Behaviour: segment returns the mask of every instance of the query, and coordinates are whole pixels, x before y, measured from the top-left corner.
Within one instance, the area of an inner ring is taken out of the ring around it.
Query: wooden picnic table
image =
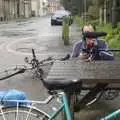
[[[78,79],[78,78],[83,81],[82,82],[86,84],[101,83],[120,83],[120,61],[95,61],[89,62],[78,60],[74,59],[76,60],[59,61],[56,61],[53,65],[47,77],[48,80],[56,80],[61,79],[65,80]]]

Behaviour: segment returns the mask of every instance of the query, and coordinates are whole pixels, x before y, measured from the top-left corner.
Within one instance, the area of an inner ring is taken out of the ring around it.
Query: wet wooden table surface
[[[120,83],[120,61],[100,61],[88,62],[77,60],[70,60],[68,61],[56,61],[53,65],[48,75],[47,79],[50,80],[55,80],[59,79],[63,80],[79,79],[83,81],[83,83],[91,84],[92,83]]]

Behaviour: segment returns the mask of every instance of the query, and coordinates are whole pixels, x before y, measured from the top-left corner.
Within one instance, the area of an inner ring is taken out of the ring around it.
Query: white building
[[[48,0],[48,11],[49,13],[53,13],[57,10],[60,9],[61,6],[60,1],[61,0]]]
[[[0,0],[0,21],[8,21],[13,19],[22,18],[26,18],[31,17],[31,0]]]
[[[46,0],[40,0],[40,7],[39,12],[40,16],[42,16],[47,15],[48,7],[48,1]]]
[[[31,0],[31,7],[32,15],[33,17],[38,16],[39,16],[39,12],[40,4],[40,0]]]
[[[31,2],[32,16],[43,16],[47,14],[47,9],[48,1],[46,0],[32,0]]]

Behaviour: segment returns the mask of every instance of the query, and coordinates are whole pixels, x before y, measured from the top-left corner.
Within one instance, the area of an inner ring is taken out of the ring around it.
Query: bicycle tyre
[[[17,120],[48,120],[49,119],[49,115],[41,110],[40,110],[36,108],[32,108],[31,110],[31,107],[25,106],[19,106],[18,108],[13,106],[14,107],[10,106],[12,107],[2,107],[0,110],[0,120],[16,120],[16,116],[17,116]],[[3,117],[4,114],[4,118]],[[1,119],[2,117],[3,119]]]

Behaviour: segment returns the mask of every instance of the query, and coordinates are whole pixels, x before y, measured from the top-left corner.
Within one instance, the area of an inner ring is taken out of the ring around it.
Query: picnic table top
[[[47,80],[57,80],[59,79],[64,80],[78,79],[82,80],[83,83],[91,84],[92,83],[120,83],[120,61],[95,61],[89,62],[78,60],[69,60],[65,61],[56,61],[53,65],[47,77]]]

